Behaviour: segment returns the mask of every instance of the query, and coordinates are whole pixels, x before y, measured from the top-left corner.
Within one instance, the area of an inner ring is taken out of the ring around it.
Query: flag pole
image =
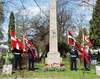
[[[82,39],[83,51],[85,46],[84,39],[84,32],[82,28],[81,27],[82,35]],[[82,79],[86,79],[85,76],[85,72],[83,67],[83,76]],[[83,0],[82,0],[82,5],[84,10],[84,5]],[[84,67],[84,57],[83,59],[83,65]],[[83,20],[83,19],[82,18],[82,20]],[[82,25],[83,25],[83,24],[82,23]]]

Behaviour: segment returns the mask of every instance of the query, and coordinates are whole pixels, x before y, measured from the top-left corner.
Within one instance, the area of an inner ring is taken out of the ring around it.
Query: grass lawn
[[[5,75],[0,73],[0,79],[2,79],[7,78],[5,79],[11,78],[16,79],[17,78],[21,78],[25,79],[26,78],[31,79],[29,78],[34,79],[39,79],[37,78],[42,79],[100,79],[100,76],[96,76],[95,70],[95,66],[91,66],[91,71],[85,71],[81,69],[83,68],[82,64],[78,64],[78,68],[80,68],[76,71],[70,71],[70,65],[68,64],[70,64],[68,59],[64,59],[63,61],[64,65],[65,63],[66,69],[65,71],[43,71],[42,67],[43,69],[43,64],[39,64],[41,63],[35,65],[35,66],[41,68],[35,71],[31,71],[25,70],[17,71],[11,75]]]

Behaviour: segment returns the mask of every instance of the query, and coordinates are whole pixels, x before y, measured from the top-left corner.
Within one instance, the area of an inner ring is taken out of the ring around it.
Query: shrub
[[[1,54],[1,58],[3,59],[5,64],[11,64],[12,62],[12,60],[14,57],[12,53],[7,51],[7,52]]]

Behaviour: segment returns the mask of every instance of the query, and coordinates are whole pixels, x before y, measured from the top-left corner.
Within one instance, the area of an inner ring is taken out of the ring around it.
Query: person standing
[[[77,70],[77,63],[78,53],[76,49],[74,48],[76,47],[73,47],[70,54],[70,62],[71,60],[70,66],[71,70]]]
[[[98,49],[97,54],[97,62],[100,63],[100,49]]]
[[[90,48],[89,50],[86,46],[86,48],[84,48],[85,54],[86,52],[84,59],[84,68],[86,71],[90,71],[90,67],[91,55]],[[87,57],[87,61],[86,59]],[[85,57],[86,57],[86,58],[85,59]]]
[[[17,50],[16,48],[12,50],[12,51],[14,55],[14,66],[15,70],[21,70],[21,54],[20,50]]]
[[[28,69],[31,70],[35,70],[34,66],[35,58],[35,48],[34,47],[30,47],[28,50]]]

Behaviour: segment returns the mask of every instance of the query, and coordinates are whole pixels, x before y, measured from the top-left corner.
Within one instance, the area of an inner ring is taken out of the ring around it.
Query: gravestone
[[[12,64],[8,64],[10,65],[3,65],[3,69],[2,70],[3,74],[12,74]]]

